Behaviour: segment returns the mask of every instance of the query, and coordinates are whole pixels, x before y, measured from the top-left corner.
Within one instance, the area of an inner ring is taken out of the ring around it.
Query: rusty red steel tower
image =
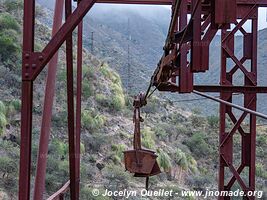
[[[72,200],[79,199],[80,161],[81,101],[82,73],[82,47],[83,29],[82,20],[95,3],[136,4],[163,5],[172,5],[172,16],[168,35],[164,49],[164,54],[152,78],[152,83],[158,90],[183,93],[200,92],[219,93],[222,101],[220,106],[219,155],[219,169],[218,184],[219,191],[230,191],[236,181],[245,193],[255,190],[256,115],[249,111],[256,111],[257,93],[267,93],[267,86],[257,86],[257,45],[258,23],[258,7],[267,7],[267,0],[147,0],[78,0],[76,9],[72,11],[72,0],[56,0],[52,38],[41,52],[36,52],[34,48],[35,0],[24,0],[23,48],[22,63],[22,89],[20,173],[19,180],[19,200],[30,200],[31,182],[31,152],[32,130],[33,86],[35,80],[48,63],[48,71],[43,112],[36,176],[34,187],[33,198],[37,200],[43,199],[43,195],[45,188],[45,176],[52,110],[55,87],[57,60],[57,52],[64,42],[66,43],[67,93],[68,115],[69,165],[70,176],[68,182],[48,199],[64,199],[64,194],[68,189]],[[212,40],[219,30],[221,34],[221,58],[220,85],[194,85],[194,73],[204,72],[209,69],[209,47]],[[76,106],[74,102],[73,57],[73,31],[78,26],[77,53],[77,77]],[[234,166],[233,153],[233,137],[236,132],[240,134],[242,140],[241,159],[238,169]],[[231,106],[234,92],[243,94],[245,111],[238,118],[234,113]],[[240,31],[243,35],[243,54],[240,59],[235,55],[234,46],[234,36]],[[245,79],[243,85],[234,85],[235,74],[240,69]],[[230,118],[234,125],[229,132],[226,128],[226,115]],[[249,130],[244,130],[241,125],[247,116],[249,120]],[[246,167],[248,171],[248,184],[240,175]],[[242,27],[247,21],[251,21],[251,31],[247,31]],[[232,173],[231,179],[227,181],[225,173],[226,168]],[[65,5],[65,22],[62,21],[64,3]],[[250,63],[249,67],[245,66],[246,60]],[[219,199],[231,199],[228,197],[219,197]],[[245,197],[245,199],[256,199],[253,197]],[[188,21],[188,14],[192,15]],[[229,59],[233,64],[229,65]]]

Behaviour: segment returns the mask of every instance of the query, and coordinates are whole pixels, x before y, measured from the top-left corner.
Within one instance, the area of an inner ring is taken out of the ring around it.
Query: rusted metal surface
[[[48,146],[50,133],[52,113],[53,103],[55,91],[55,86],[57,69],[58,59],[58,53],[56,53],[49,63],[48,68],[48,72],[47,76],[45,93],[43,111],[42,121],[39,145],[39,151],[37,159],[37,163],[35,181],[34,190],[34,194],[33,199],[43,199],[43,192],[45,188],[45,180],[48,151]],[[53,20],[52,38],[61,26],[62,22],[64,2],[64,0],[57,0],[55,4],[54,21]]]
[[[75,153],[76,165],[76,178],[75,182],[77,190],[76,198],[79,199],[80,185],[80,156],[81,150],[80,152],[81,136],[81,114],[82,86],[82,76],[83,56],[83,21],[81,21],[78,26],[77,53],[77,82],[76,101],[76,143],[75,141],[76,149]],[[80,1],[78,1],[79,5]]]
[[[187,41],[186,42],[185,44],[181,44],[181,40],[179,43],[180,54],[180,58],[177,62],[179,74],[179,84],[180,88],[179,92],[183,93],[192,91],[193,83],[193,73],[191,72],[189,62],[187,56],[189,48],[189,46],[188,42],[192,41],[192,31],[186,31],[189,32],[191,36],[191,40]],[[188,23],[187,10],[186,0],[183,0],[183,4],[182,4],[179,16],[179,26],[178,31],[187,30],[186,28],[189,27],[189,29],[192,29],[191,24],[193,25],[192,23]],[[183,33],[184,37],[184,41],[186,38],[186,33]]]
[[[140,108],[145,105],[146,105],[146,99],[144,94],[139,94],[141,95],[136,96],[134,100],[134,112],[133,121],[135,126],[134,127],[134,138],[133,145],[134,149],[133,150],[129,150],[124,152],[124,157],[125,167],[127,171],[134,174],[135,177],[148,177],[156,175],[160,173],[161,173],[159,166],[156,160],[157,156],[154,151],[143,149],[141,145],[141,136],[140,123],[144,121],[140,115]]]
[[[227,191],[231,190],[234,182],[237,181],[244,192],[253,191],[255,190],[255,160],[256,154],[255,150],[256,142],[256,115],[245,112],[238,118],[236,116],[231,107],[221,103],[220,110],[220,157],[219,180],[219,190],[221,191],[226,190]],[[226,31],[226,28],[222,30],[222,47],[221,70],[221,85],[226,86],[233,86],[234,76],[238,69],[240,69],[244,76],[245,81],[243,86],[250,87],[257,87],[257,16],[258,8],[256,5],[252,5],[249,10],[245,13],[240,22],[236,24],[232,31]],[[233,164],[233,136],[236,131],[240,134],[241,140],[241,166],[236,170]],[[234,43],[233,39],[238,29],[245,35],[244,44],[244,58],[239,59],[235,56],[234,49]],[[250,110],[256,111],[256,91],[244,91],[244,107]],[[226,118],[227,114],[234,124],[235,124],[230,132],[226,132]],[[243,24],[249,20],[250,18],[252,21],[251,33],[247,33],[242,27]],[[232,103],[232,93],[221,92],[221,99]],[[248,184],[245,183],[244,178],[240,176],[245,166],[249,169],[248,179],[249,178]],[[242,127],[241,124],[248,115],[249,117],[249,131],[245,132]],[[232,173],[232,177],[230,181],[225,180],[225,168],[229,168]],[[234,63],[231,70],[227,71],[227,59],[231,59]],[[247,69],[243,64],[246,60],[250,60],[252,65]],[[246,199],[255,199],[255,197],[246,197]],[[247,36],[251,37],[254,39],[248,39]],[[224,199],[222,196],[218,199]]]
[[[76,153],[75,155],[76,150],[75,145],[76,147],[75,132],[75,124],[74,103],[74,98],[73,67],[73,43],[72,32],[71,32],[67,35],[66,42],[66,53],[67,75],[67,100],[68,122],[68,130],[69,152],[69,162],[70,184],[70,193],[71,199],[77,199],[77,193],[78,193],[76,185],[77,169],[76,171],[77,166],[76,157]],[[68,20],[71,15],[72,11],[72,0],[65,0],[65,15],[66,21]]]
[[[22,103],[21,114],[21,137],[20,154],[19,189],[19,200],[29,200],[30,196],[31,158],[32,133],[32,117],[33,95],[33,80],[25,80],[24,77],[28,74],[25,74],[26,69],[31,66],[27,63],[30,58],[30,53],[34,52],[34,30],[35,8],[35,0],[28,0],[24,1],[23,34],[24,35],[23,40],[22,70],[22,88],[21,99]]]

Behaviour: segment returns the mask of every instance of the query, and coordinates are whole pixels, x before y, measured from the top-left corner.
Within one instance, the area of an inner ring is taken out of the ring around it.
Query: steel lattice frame
[[[221,191],[226,190],[231,190],[231,189],[236,179],[244,192],[253,191],[255,190],[255,169],[256,135],[256,116],[251,114],[249,117],[249,132],[247,132],[240,126],[248,114],[247,112],[243,112],[241,116],[238,119],[233,112],[232,108],[222,104],[220,106],[220,153],[219,188]],[[257,86],[257,39],[258,25],[257,21],[258,11],[257,6],[253,6],[246,9],[240,16],[241,21],[238,23],[236,20],[236,25],[231,32],[223,28],[222,33],[222,45],[221,68],[221,85],[233,85],[234,79],[234,75],[238,70],[241,70],[244,77],[244,86]],[[240,134],[242,139],[241,142],[241,160],[239,168],[235,170],[233,156],[233,136],[237,130]],[[241,59],[238,59],[234,52],[234,37],[238,30],[243,34],[243,55]],[[256,110],[257,97],[256,92],[244,92],[244,107],[252,110]],[[246,166],[249,170],[249,185],[246,185],[244,180],[240,175]],[[233,93],[221,92],[221,99],[232,102]],[[249,20],[252,21],[251,33],[247,33],[242,27],[243,24]],[[228,115],[234,125],[228,133],[226,130],[226,116]],[[229,182],[226,182],[225,177],[225,167],[229,168],[233,175]],[[228,71],[226,70],[227,66],[227,59],[231,59],[234,63],[234,66]],[[244,65],[246,60],[250,60],[251,65],[248,71]],[[255,197],[247,197],[247,199],[255,199]]]
[[[34,45],[35,0],[24,0],[23,50],[22,61],[22,88],[21,133],[19,191],[19,200],[30,200],[30,193],[32,126],[33,84],[35,79],[49,62],[40,141],[36,176],[33,199],[43,199],[45,183],[45,176],[46,162],[53,102],[54,97],[57,59],[57,51],[65,41],[66,43],[67,78],[68,125],[70,174],[70,180],[58,191],[48,199],[64,199],[64,193],[70,188],[71,200],[79,199],[80,159],[80,135],[82,64],[82,19],[95,3],[145,4],[158,5],[175,5],[171,0],[80,0],[76,9],[72,12],[71,0],[65,0],[65,12],[66,20],[61,27],[63,12],[64,0],[56,0],[55,12],[52,38],[42,52],[34,52]],[[188,42],[184,45],[175,45],[173,52],[180,53],[179,68],[172,73],[173,84],[166,86],[162,85],[158,90],[186,93],[196,90],[204,92],[217,92],[221,94],[221,99],[231,102],[233,93],[239,92],[244,94],[244,107],[256,111],[256,93],[267,93],[267,87],[257,87],[257,33],[258,7],[267,6],[267,0],[231,0],[222,1],[218,0],[212,1],[206,0],[198,7],[198,0],[181,0],[181,9],[179,15],[179,22],[174,31],[178,30],[182,31],[187,25],[187,13],[192,13],[196,5],[193,26],[188,28],[192,35],[192,43]],[[236,180],[244,191],[255,191],[255,162],[256,116],[243,112],[240,118],[236,117],[231,107],[221,104],[220,109],[220,149],[219,191],[230,190]],[[208,85],[193,85],[193,73],[208,71],[209,51],[209,44],[219,28],[222,30],[221,81],[220,86]],[[73,56],[72,31],[78,26],[77,78],[76,117],[74,113]],[[236,131],[240,133],[242,140],[242,157],[240,166],[236,170],[233,164],[233,136]],[[233,37],[238,30],[244,34],[244,56],[239,60],[234,53],[234,42]],[[244,86],[233,86],[234,75],[238,69],[243,72],[245,79]],[[240,174],[246,166],[249,170],[249,185],[246,185]],[[247,134],[240,125],[249,114],[250,130]],[[235,124],[230,132],[226,132],[226,114]],[[248,20],[252,21],[251,33],[247,33],[241,26]],[[229,168],[233,175],[228,183],[225,179],[225,168]],[[229,72],[226,60],[231,59],[235,64]],[[247,60],[251,60],[251,69],[247,70],[243,63]],[[190,61],[187,60],[187,53],[190,49],[192,55]],[[230,23],[236,25],[232,31],[228,31]],[[223,11],[218,10],[216,6],[224,7]],[[200,34],[206,29],[204,37]],[[203,23],[201,16],[206,15]],[[176,77],[180,78],[176,86]],[[230,199],[224,196],[219,199]]]

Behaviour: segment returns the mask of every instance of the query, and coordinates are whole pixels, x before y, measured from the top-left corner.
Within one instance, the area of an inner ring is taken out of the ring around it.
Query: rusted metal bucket
[[[134,134],[134,141],[133,143],[134,149],[132,150],[125,151],[124,154],[125,167],[127,171],[134,174],[135,177],[147,177],[147,181],[148,183],[148,178],[149,176],[153,176],[158,174],[161,173],[160,168],[157,162],[157,156],[155,152],[150,150],[144,149],[142,149],[141,144],[140,122],[144,121],[143,120],[140,115],[140,107],[145,104],[144,103],[143,99],[142,101],[143,95],[141,94],[135,98],[134,103],[134,115],[133,120],[135,125]]]
[[[126,151],[124,152],[125,166],[126,170],[130,172],[136,174],[133,176],[140,177],[144,177],[156,175],[160,173],[161,173],[159,166],[156,160],[157,156],[154,151],[146,150],[140,149],[142,150],[132,150]]]

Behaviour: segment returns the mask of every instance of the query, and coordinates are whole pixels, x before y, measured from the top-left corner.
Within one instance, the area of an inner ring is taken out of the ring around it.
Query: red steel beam
[[[76,147],[75,140],[75,128],[74,101],[74,91],[73,84],[74,86],[73,77],[73,50],[72,31],[71,31],[67,33],[66,44],[66,53],[67,75],[67,96],[68,118],[68,130],[69,152],[69,165],[70,187],[70,194],[71,200],[76,200],[77,198],[78,190],[77,192],[76,181],[77,174],[76,165],[76,150],[75,145]],[[72,0],[65,0],[65,17],[67,21],[70,17],[72,12]]]
[[[190,65],[188,65],[187,50],[187,49],[186,45],[181,45],[179,46],[180,52],[180,60],[179,65],[180,63],[179,72],[179,76],[180,74],[179,81],[180,88],[179,91],[182,92],[191,92],[193,89],[193,74],[190,69]],[[179,31],[180,31],[184,30],[187,26],[188,25],[187,14],[187,7],[185,4],[186,0],[182,0],[181,11],[180,9],[179,18]]]
[[[55,85],[57,69],[58,59],[58,51],[51,60],[48,66],[48,71],[46,85],[44,101],[42,121],[40,138],[39,145],[39,151],[37,161],[37,166],[35,179],[34,194],[34,199],[43,199],[43,195],[45,188],[45,180],[46,172],[47,158],[49,139],[51,124],[53,102],[55,91]],[[64,2],[64,0],[57,0],[55,3],[54,19],[52,33],[52,38],[61,26],[62,22]]]
[[[77,43],[77,85],[76,104],[76,151],[75,155],[76,163],[76,181],[77,195],[77,199],[79,199],[80,181],[80,144],[81,124],[81,105],[82,85],[82,74],[83,54],[82,56],[83,50],[83,22],[82,20],[78,26],[78,31],[77,38],[78,36]],[[78,3],[80,3],[79,0]]]
[[[19,182],[19,200],[26,200],[30,199],[30,193],[31,159],[32,132],[32,117],[33,95],[33,80],[24,80],[22,77],[22,90],[21,99],[22,103],[21,114],[21,131],[20,154],[20,159]],[[32,53],[34,50],[34,34],[35,4],[35,0],[24,0],[23,36],[23,52],[27,52]],[[24,70],[27,66],[25,64],[29,58],[30,54],[23,54],[22,61],[22,67]],[[23,71],[21,76],[24,77]]]

